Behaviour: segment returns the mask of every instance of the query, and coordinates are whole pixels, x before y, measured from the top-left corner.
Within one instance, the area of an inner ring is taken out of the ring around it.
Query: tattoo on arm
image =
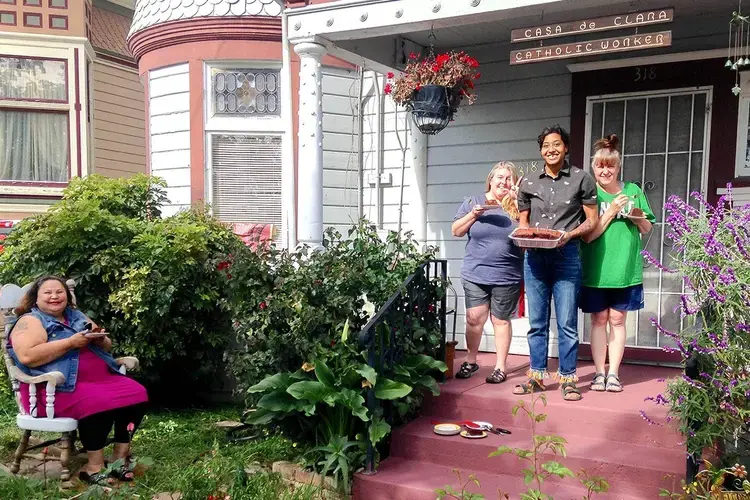
[[[588,218],[569,234],[571,239],[576,238],[588,233],[594,229],[592,220]]]
[[[29,329],[28,322],[24,319],[20,319],[13,328],[13,331],[19,332],[23,332],[28,330]]]

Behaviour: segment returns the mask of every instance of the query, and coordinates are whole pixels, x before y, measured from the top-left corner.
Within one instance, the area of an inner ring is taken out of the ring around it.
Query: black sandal
[[[535,379],[531,378],[525,383],[514,386],[513,394],[520,395],[526,395],[531,394],[537,392],[542,392],[546,390],[546,387],[539,381]]]
[[[463,362],[458,372],[455,376],[460,379],[467,379],[471,377],[475,372],[479,370],[479,364],[474,363]]]
[[[499,369],[495,369],[487,378],[486,376],[486,382],[492,384],[497,384],[501,383],[505,381],[507,377],[504,371]]]
[[[565,382],[561,384],[561,390],[564,401],[579,401],[583,398],[580,391],[576,386],[575,382],[569,381],[571,382]]]
[[[85,483],[92,485],[97,485],[107,487],[112,485],[109,480],[109,476],[104,469],[103,471],[96,473],[91,474],[85,471],[79,471],[79,480]]]
[[[134,477],[134,472],[126,465],[121,466],[110,471],[109,476],[122,482],[129,482],[133,481]]]

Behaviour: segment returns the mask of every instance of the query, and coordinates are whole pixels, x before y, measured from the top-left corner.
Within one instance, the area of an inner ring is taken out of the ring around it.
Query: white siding
[[[189,76],[187,63],[149,71],[149,124],[151,159],[150,170],[153,175],[163,177],[168,184],[167,193],[169,201],[165,206],[163,212],[165,216],[172,215],[181,209],[190,207],[190,163]]]
[[[332,67],[324,67],[322,79],[323,99],[323,147],[324,151],[323,176],[323,217],[324,227],[333,226],[345,236],[349,227],[358,220],[358,149],[359,145],[358,126],[358,109],[359,83],[357,71]]]

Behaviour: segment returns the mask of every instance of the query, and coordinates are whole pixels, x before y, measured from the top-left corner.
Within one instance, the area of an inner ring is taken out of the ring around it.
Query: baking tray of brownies
[[[535,228],[517,228],[511,233],[510,237],[517,246],[525,248],[534,248],[549,249],[556,248],[563,236],[563,232],[551,229]]]

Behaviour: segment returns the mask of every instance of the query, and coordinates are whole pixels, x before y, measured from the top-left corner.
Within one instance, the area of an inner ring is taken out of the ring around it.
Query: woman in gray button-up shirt
[[[590,174],[567,163],[565,158],[569,148],[569,134],[558,125],[544,129],[538,138],[541,155],[545,162],[543,171],[529,176],[519,185],[518,202],[521,228],[543,228],[563,231],[563,236],[556,249],[529,249],[526,253],[524,268],[524,279],[528,303],[530,327],[528,335],[531,363],[528,382],[515,387],[514,394],[525,394],[546,389],[542,381],[548,376],[547,369],[550,313],[550,300],[554,299],[558,334],[559,366],[556,376],[560,381],[563,399],[573,401],[581,400],[581,394],[577,387],[576,365],[578,348],[578,297],[582,276],[579,239],[594,228],[598,219],[596,183]]]

